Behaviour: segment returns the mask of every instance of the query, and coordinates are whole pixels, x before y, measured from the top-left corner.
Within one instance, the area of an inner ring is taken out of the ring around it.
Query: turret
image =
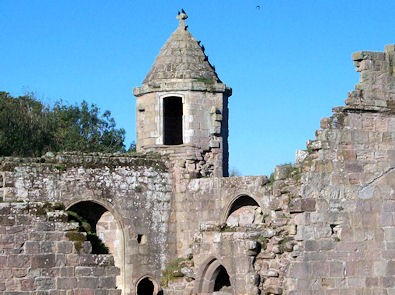
[[[228,98],[233,91],[219,80],[214,68],[209,62],[204,52],[204,47],[190,34],[184,21],[189,17],[184,13],[177,15],[179,25],[162,48],[141,86],[134,89],[134,94],[137,99],[136,107],[137,111],[137,152],[144,152],[153,151],[186,161],[184,165],[194,164],[197,176],[227,176],[228,172]]]

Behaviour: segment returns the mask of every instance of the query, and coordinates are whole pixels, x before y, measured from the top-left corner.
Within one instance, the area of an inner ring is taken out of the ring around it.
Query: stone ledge
[[[188,81],[183,80],[179,81],[165,81],[159,84],[143,84],[143,86],[134,88],[133,91],[133,95],[137,97],[141,96],[145,94],[153,92],[170,91],[204,91],[216,93],[225,93],[229,96],[233,95],[232,94],[232,88],[228,87],[224,84],[215,82],[211,83],[207,83],[199,81]]]

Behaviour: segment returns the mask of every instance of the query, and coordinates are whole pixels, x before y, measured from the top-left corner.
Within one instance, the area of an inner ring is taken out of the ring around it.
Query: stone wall
[[[67,209],[83,202],[97,204],[114,217],[122,233],[122,238],[118,242],[124,257],[118,259],[121,272],[119,280],[122,284],[121,289],[127,294],[134,292],[137,281],[143,276],[148,276],[155,280],[159,281],[161,270],[165,265],[171,254],[175,252],[174,234],[170,225],[171,199],[172,181],[166,163],[153,156],[138,156],[94,154],[74,154],[70,153],[54,155],[49,152],[45,157],[31,159],[3,158],[0,167],[2,197],[4,202],[33,202],[38,201],[61,202]],[[142,237],[146,242],[141,244]]]
[[[67,214],[62,210],[53,210],[53,204],[36,202],[27,203],[0,203],[0,295],[11,295],[67,295],[99,294],[108,295],[120,295],[122,290],[116,289],[116,277],[119,273],[119,269],[114,266],[114,261],[112,255],[96,255],[90,254],[91,247],[90,243],[85,241],[84,235],[75,231],[77,224],[67,223]]]
[[[321,129],[317,131],[315,140],[308,141],[306,150],[297,152],[296,163],[276,167],[272,176],[234,177],[215,177],[217,158],[210,165],[214,152],[211,146],[205,155],[199,147],[162,147],[162,153],[170,155],[167,161],[155,155],[55,154],[49,153],[40,158],[0,158],[0,241],[2,246],[0,254],[0,295],[5,294],[118,294],[120,289],[126,294],[136,294],[136,284],[143,282],[159,292],[159,279],[166,294],[206,294],[210,293],[246,295],[259,294],[395,294],[395,66],[395,45],[390,45],[382,52],[358,52],[352,57],[361,75],[360,82],[348,96],[345,106],[334,108],[332,117],[321,119]],[[89,254],[90,246],[72,223],[66,223],[64,211],[54,209],[57,202],[91,219],[96,231],[108,245],[114,256]],[[219,114],[214,109],[214,122]],[[211,141],[207,137],[203,145]]]
[[[361,79],[355,90],[349,93],[345,106],[334,108],[334,116],[321,120],[321,130],[317,131],[315,140],[308,141],[306,150],[297,152],[297,164],[276,167],[273,177],[269,180],[265,177],[238,177],[188,180],[187,176],[177,183],[176,208],[178,255],[183,258],[193,253],[194,272],[183,268],[183,277],[174,279],[166,290],[171,294],[198,294],[207,292],[207,287],[215,278],[215,272],[210,272],[212,261],[216,261],[227,269],[234,294],[258,294],[259,290],[265,294],[393,294],[395,290],[395,218],[394,175],[395,119],[394,115],[395,87],[394,63],[395,57],[395,45],[385,47],[385,52],[359,52],[353,55],[354,62],[361,74]],[[261,224],[252,221],[257,217],[250,214],[253,203],[245,202],[245,209],[233,211],[247,216],[237,216],[231,220],[226,218],[237,199],[243,195],[252,197],[259,206],[264,217]]]
[[[345,107],[334,108],[333,116],[321,120],[321,130],[317,131],[316,140],[308,142],[309,155],[305,160],[305,172],[302,178],[301,195],[305,198],[316,199],[317,212],[301,214],[296,220],[299,230],[297,239],[302,241],[302,255],[294,262],[290,264],[286,287],[288,294],[395,294],[395,180],[394,176],[395,144],[395,119],[394,115],[395,89],[395,76],[394,71],[395,45],[385,47],[385,52],[359,52],[352,55],[360,75],[360,82],[348,96]]]
[[[182,268],[184,276],[180,278],[176,276],[165,290],[170,294],[194,294],[207,293],[207,282],[216,280],[208,270],[215,263],[223,266],[228,273],[233,294],[257,294],[261,292],[269,294],[283,294],[284,279],[287,267],[300,253],[301,243],[295,239],[298,231],[295,221],[301,213],[315,211],[315,199],[302,199],[299,194],[300,181],[302,165],[286,165],[277,167],[273,176],[270,180],[266,176],[250,177],[208,178],[190,180],[182,189],[182,201],[177,202],[177,242],[178,256],[184,258],[193,255],[193,267]]]

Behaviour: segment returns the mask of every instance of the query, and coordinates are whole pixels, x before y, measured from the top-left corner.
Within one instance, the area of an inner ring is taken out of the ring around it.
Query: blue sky
[[[306,140],[312,139],[322,117],[330,116],[332,107],[341,105],[358,80],[350,53],[361,50],[383,51],[384,45],[395,43],[395,0],[293,0],[255,0],[123,1],[93,0],[87,1],[51,0],[0,0],[0,90],[9,92],[15,96],[32,91],[47,104],[61,99],[72,104],[85,100],[97,104],[103,111],[109,109],[115,118],[118,126],[126,129],[128,144],[135,139],[135,99],[132,94],[132,88],[140,85],[162,46],[177,26],[176,12],[183,7],[189,16],[188,22],[190,32],[206,47],[206,53],[222,81],[234,89],[230,101],[230,168],[236,168],[243,175],[271,174],[275,165],[294,161],[295,150],[304,149]]]

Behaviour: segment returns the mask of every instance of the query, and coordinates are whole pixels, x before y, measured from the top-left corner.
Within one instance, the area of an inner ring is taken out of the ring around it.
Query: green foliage
[[[53,206],[53,209],[56,210],[65,210],[65,208],[64,204],[60,202],[56,202]]]
[[[109,254],[109,248],[106,246],[104,244],[100,238],[98,237],[96,233],[92,232],[87,232],[87,240],[90,241],[90,242],[92,246],[92,254]]]
[[[125,152],[124,141],[125,133],[124,129],[116,129],[114,120],[111,116],[110,112],[106,111],[101,115],[97,106],[93,104],[89,106],[87,102],[83,101],[80,105],[69,106],[60,101],[55,104],[52,108],[43,104],[32,95],[26,95],[15,98],[4,92],[0,92],[0,156],[39,156],[48,151],[56,152],[69,151],[94,152]]]
[[[214,80],[209,78],[198,78],[194,80],[197,82],[201,82],[207,85],[211,85],[214,84]]]
[[[55,168],[60,171],[66,171],[67,169],[68,168],[64,165],[55,165]]]
[[[74,242],[74,246],[78,253],[82,248],[83,243],[87,240],[86,239],[85,236],[81,233],[79,232],[68,232],[67,231],[66,236],[69,240]]]
[[[51,135],[53,127],[51,126],[50,109],[29,95],[14,98],[5,92],[0,92],[0,155],[5,156],[15,155],[20,156],[38,156],[54,147],[55,143],[54,139]]]
[[[183,277],[184,275],[181,271],[182,266],[182,262],[183,262],[187,259],[181,258],[176,258],[168,264],[166,268],[162,271],[162,276],[160,280],[160,285],[164,287],[167,287],[169,282],[174,280],[180,277]]]
[[[135,191],[136,192],[142,192],[143,188],[142,190],[142,186],[138,185],[137,186],[136,185],[134,189]]]
[[[107,254],[109,253],[109,249],[102,241],[97,235],[94,231],[93,226],[77,213],[73,211],[66,211],[68,215],[68,220],[78,222],[79,226],[78,232],[87,232],[86,239],[91,243],[92,247],[92,254]]]
[[[268,242],[269,244],[269,239],[266,237],[262,235],[259,235],[258,238],[258,240],[261,244],[263,250],[266,250],[267,248]]]
[[[136,153],[136,146],[135,142],[132,142],[129,147],[127,151],[129,153]]]
[[[62,151],[102,152],[111,152],[124,151],[124,142],[125,131],[122,129],[115,129],[115,122],[108,110],[100,117],[99,112],[99,108],[95,105],[88,106],[87,102],[83,101],[80,106],[67,106],[60,102],[56,103],[52,111],[53,115],[53,120],[55,126],[54,134],[57,146],[57,150]]]
[[[268,180],[268,184],[270,185],[274,183],[274,172],[272,172],[269,177]]]

